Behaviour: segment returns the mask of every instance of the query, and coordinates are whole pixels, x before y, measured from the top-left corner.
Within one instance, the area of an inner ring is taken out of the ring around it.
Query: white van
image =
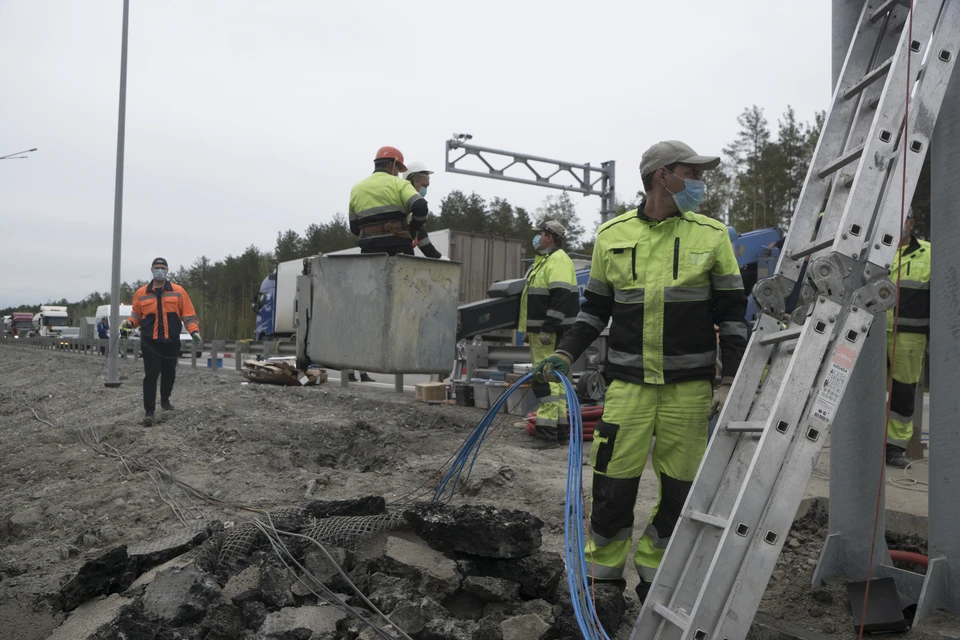
[[[104,318],[110,319],[111,309],[111,305],[101,305],[97,307],[95,317],[97,322]],[[132,305],[125,305],[121,304],[119,307],[119,323],[121,323],[132,316]]]

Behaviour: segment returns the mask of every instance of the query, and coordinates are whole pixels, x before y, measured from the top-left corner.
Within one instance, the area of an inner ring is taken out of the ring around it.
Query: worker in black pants
[[[167,278],[168,267],[166,259],[157,257],[151,265],[152,281],[139,288],[134,295],[132,315],[120,326],[128,328],[141,327],[141,345],[145,374],[143,382],[143,393],[145,413],[143,425],[150,428],[155,422],[155,412],[157,379],[160,378],[160,390],[161,410],[170,411],[174,408],[170,401],[175,379],[177,363],[179,359],[181,328],[185,325],[192,338],[195,348],[202,344],[197,316],[188,294],[180,285],[170,282]]]
[[[147,414],[153,414],[156,406],[157,384],[159,377],[160,395],[162,402],[162,407],[166,410],[172,409],[169,399],[173,391],[180,348],[179,342],[168,342],[141,338],[141,352],[144,365],[143,396],[144,406]]]

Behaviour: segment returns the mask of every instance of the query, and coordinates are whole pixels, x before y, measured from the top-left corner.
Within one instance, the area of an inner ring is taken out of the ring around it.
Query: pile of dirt
[[[421,503],[391,514],[379,496],[359,500],[310,502],[225,531],[217,522],[181,540],[166,540],[138,550],[121,545],[85,564],[60,590],[64,609],[72,612],[50,639],[87,638],[189,639],[334,640],[400,636],[398,629],[415,640],[526,640],[576,637],[577,627],[563,580],[564,562],[558,554],[540,550],[542,521],[526,512],[475,505],[453,507],[436,503]],[[611,634],[617,632],[626,604],[619,589],[600,587],[596,593],[598,616]]]

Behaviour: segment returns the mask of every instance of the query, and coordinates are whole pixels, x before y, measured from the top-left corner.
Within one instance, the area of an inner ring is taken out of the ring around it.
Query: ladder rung
[[[858,82],[845,92],[844,97],[848,99],[858,94],[878,79],[884,76],[889,70],[892,64],[893,56],[882,63],[877,67],[868,73]]]
[[[798,260],[807,256],[811,255],[816,252],[829,247],[833,244],[835,237],[832,236],[815,242],[800,249],[792,252],[790,254],[791,259]]]
[[[792,328],[769,334],[760,338],[760,344],[764,346],[789,341],[800,337],[803,328]]]
[[[884,0],[871,15],[869,19],[871,23],[874,23],[881,19],[884,15],[896,5],[900,4],[905,6],[909,6],[908,0]]]
[[[653,607],[654,612],[661,616],[661,617],[675,626],[685,631],[689,628],[689,617],[683,614],[673,611],[661,603],[655,603]]]
[[[687,515],[688,519],[720,529],[726,529],[729,523],[728,520],[697,511],[692,510]]]
[[[730,422],[725,427],[727,431],[735,433],[761,433],[765,430],[766,421],[745,421],[743,422]]]
[[[865,146],[861,145],[841,156],[823,168],[818,174],[818,178],[824,178],[853,162],[860,158]]]

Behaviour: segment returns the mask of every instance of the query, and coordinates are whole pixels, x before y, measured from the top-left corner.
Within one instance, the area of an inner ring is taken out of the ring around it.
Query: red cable
[[[896,299],[894,311],[894,320],[886,410],[885,427],[882,434],[884,446],[881,450],[880,469],[871,543],[861,618],[857,640],[863,639],[872,572],[872,568],[875,551],[880,507],[883,496],[883,488],[885,483],[886,443],[887,432],[889,425],[893,391],[893,374],[895,362],[898,330],[900,285],[902,253],[898,258],[898,268],[896,288]],[[906,206],[907,139],[909,131],[909,104],[912,82],[911,62],[912,54],[910,47],[913,40],[912,33],[914,10],[914,1],[910,0],[908,7],[910,12],[908,28],[907,55],[907,70],[905,84],[905,104],[904,135],[901,143],[903,147],[902,188],[901,197],[900,228],[903,229]],[[899,245],[897,251],[901,251]]]
[[[898,550],[890,550],[891,560],[909,563],[926,567],[929,562],[928,556],[920,553]]]

